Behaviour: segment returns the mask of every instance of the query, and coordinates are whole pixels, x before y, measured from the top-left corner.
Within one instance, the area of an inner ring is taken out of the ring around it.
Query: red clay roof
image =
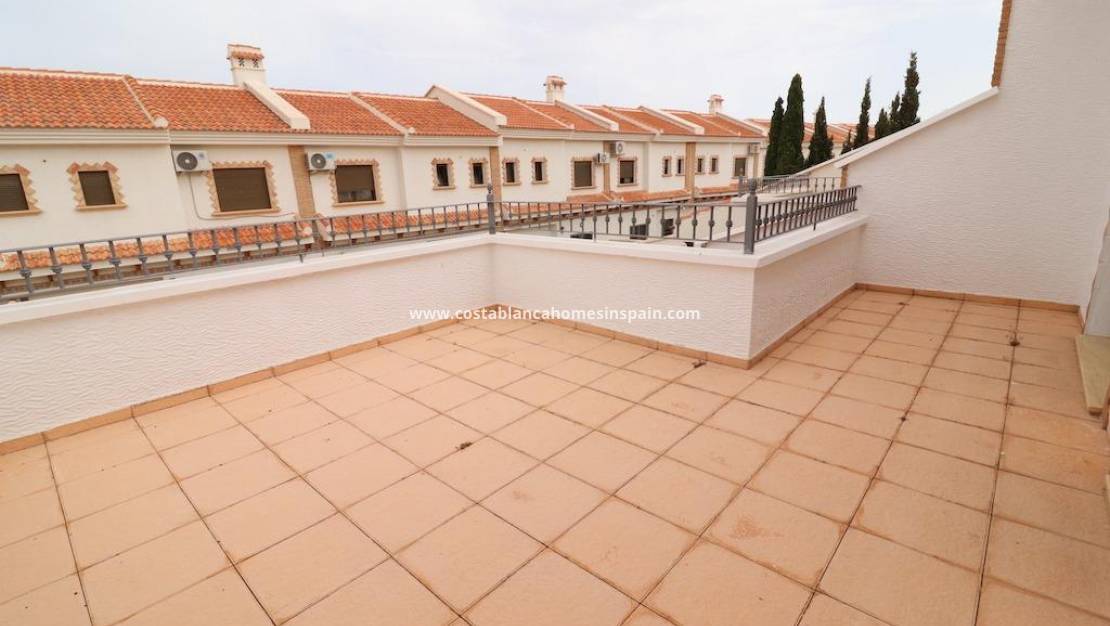
[[[691,123],[701,126],[704,130],[705,136],[729,137],[736,137],[737,133],[723,126],[715,121],[709,116],[688,111],[670,110],[665,111]]]
[[[496,136],[495,132],[481,125],[439,101],[431,98],[408,96],[399,96],[365,93],[355,94],[393,120],[408,128],[412,128],[419,135],[450,136]]]
[[[760,139],[765,137],[764,133],[746,125],[736,122],[725,116],[706,113],[708,114],[697,114],[701,117],[708,120],[717,125],[725,128],[744,138]]]
[[[151,110],[155,110],[167,119],[171,130],[244,132],[293,132],[287,124],[245,89],[239,87],[145,81],[139,80],[138,85],[138,95]]]
[[[122,76],[10,71],[0,71],[0,127],[19,128],[72,128],[153,129],[154,125],[131,94]]]
[[[558,120],[549,117],[521,101],[514,98],[495,96],[489,96],[466,94],[476,101],[506,116],[506,123],[504,127],[546,130],[570,130],[569,125],[565,124]]]
[[[401,135],[399,131],[378,116],[354,101],[349,94],[340,93],[277,91],[281,96],[309,118],[312,132],[361,135]]]
[[[614,114],[614,112],[603,106],[591,105],[578,105],[591,112],[601,116],[618,124],[617,131],[623,133],[631,133],[646,134],[652,132],[648,129],[641,126],[627,119]]]
[[[590,132],[610,132],[608,128],[603,127],[586,118],[558,105],[552,103],[535,101],[523,101],[530,107],[565,124],[573,127],[575,131]]]
[[[641,109],[616,107],[605,107],[615,113],[630,119],[638,125],[669,135],[694,135],[693,131],[681,125],[669,121]]]

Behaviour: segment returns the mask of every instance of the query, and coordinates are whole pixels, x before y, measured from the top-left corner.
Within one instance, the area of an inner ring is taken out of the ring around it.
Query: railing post
[[[756,213],[758,205],[758,199],[756,191],[757,184],[754,178],[749,183],[749,188],[746,206],[744,240],[744,254],[754,254]]]
[[[495,213],[493,188],[492,184],[487,184],[487,194],[486,198],[487,204],[488,231],[491,235],[496,233]]]

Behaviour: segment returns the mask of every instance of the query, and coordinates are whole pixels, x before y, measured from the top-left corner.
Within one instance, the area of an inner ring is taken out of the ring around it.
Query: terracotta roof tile
[[[603,127],[584,117],[553,103],[533,101],[523,101],[530,107],[569,126],[573,126],[574,130],[581,132],[610,132],[608,128]]]
[[[399,131],[375,114],[354,101],[349,94],[337,93],[286,91],[277,91],[287,101],[309,118],[312,132],[357,135],[401,135]]]
[[[569,126],[540,112],[521,101],[513,98],[494,96],[487,96],[467,94],[476,101],[506,116],[506,127],[545,130],[570,130]]]
[[[641,109],[617,107],[605,107],[609,110],[619,115],[630,119],[638,125],[661,132],[662,134],[673,135],[694,135],[693,131],[681,125],[669,121]]]
[[[719,126],[726,128],[741,137],[756,139],[765,138],[765,133],[760,132],[753,128],[743,124],[738,123],[725,116],[712,114],[697,114]]]
[[[152,129],[153,124],[129,89],[121,75],[85,75],[73,73],[0,71],[0,127],[47,128],[85,128]]]
[[[439,101],[431,98],[364,93],[355,94],[393,120],[407,128],[413,128],[418,135],[453,136],[496,136],[495,132],[481,125]]]
[[[708,116],[688,111],[670,110],[664,111],[691,123],[699,125],[704,129],[704,136],[733,137],[738,135],[729,129],[721,125]]]
[[[618,132],[627,133],[648,134],[652,132],[646,128],[639,125],[626,118],[617,115],[606,107],[594,105],[578,105],[591,112],[617,123],[618,127]]]
[[[169,122],[170,130],[245,132],[293,132],[290,128],[274,113],[245,89],[239,87],[147,81],[138,80],[138,95],[149,108],[159,111]]]

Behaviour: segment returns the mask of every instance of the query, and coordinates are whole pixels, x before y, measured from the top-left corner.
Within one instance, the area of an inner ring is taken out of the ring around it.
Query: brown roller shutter
[[[270,198],[267,176],[265,168],[221,168],[212,171],[216,187],[220,212],[228,212],[272,209]]]
[[[83,171],[78,174],[86,206],[114,205],[116,201],[108,171]]]
[[[10,212],[25,211],[29,210],[23,185],[21,176],[18,174],[0,174],[0,212]]]

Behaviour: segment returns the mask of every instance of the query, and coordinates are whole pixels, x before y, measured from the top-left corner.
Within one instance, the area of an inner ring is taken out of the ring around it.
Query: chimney
[[[264,56],[260,48],[253,46],[238,44],[228,44],[227,49],[227,58],[230,63],[233,82],[238,87],[248,83],[266,85],[265,70],[263,63]]]
[[[718,94],[712,94],[708,99],[708,110],[710,114],[718,114],[722,113],[724,98]]]
[[[546,98],[547,102],[554,102],[563,101],[565,97],[565,91],[566,81],[560,76],[554,75],[548,75],[544,83],[546,90]]]

